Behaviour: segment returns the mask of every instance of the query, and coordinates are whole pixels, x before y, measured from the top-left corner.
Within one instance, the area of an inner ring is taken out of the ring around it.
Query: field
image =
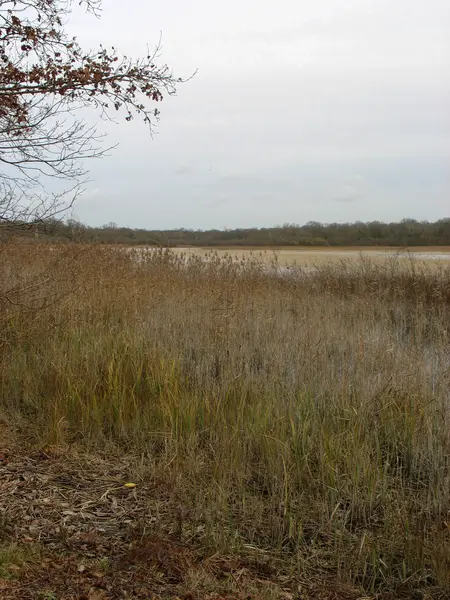
[[[115,598],[265,600],[445,599],[450,596],[450,261],[388,255],[309,255],[283,250],[262,256],[237,250],[175,252],[96,246],[7,243],[0,247],[0,400],[0,598],[104,600]],[[278,277],[278,267],[289,264],[291,276]]]

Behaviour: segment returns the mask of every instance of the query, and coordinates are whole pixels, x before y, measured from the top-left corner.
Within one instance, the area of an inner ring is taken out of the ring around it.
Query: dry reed
[[[254,257],[248,260],[210,253],[206,259],[165,252],[94,247],[10,244],[0,250],[1,365],[0,378],[2,409],[26,426],[29,435],[43,443],[83,445],[93,450],[108,446],[141,453],[143,468],[173,480],[185,507],[183,534],[206,545],[238,552],[249,546],[274,555],[290,572],[352,584],[368,594],[384,591],[412,594],[422,590],[450,591],[450,354],[450,270],[444,266],[430,268],[412,261],[406,266],[393,259],[383,263],[366,260],[279,272],[276,264],[269,270]]]

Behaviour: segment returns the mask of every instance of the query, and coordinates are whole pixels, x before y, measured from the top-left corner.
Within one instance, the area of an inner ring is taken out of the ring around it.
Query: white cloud
[[[342,203],[350,202],[354,202],[361,199],[360,191],[351,186],[348,185],[343,187],[343,189],[333,198],[337,202],[344,202]]]
[[[333,199],[337,202],[350,203],[352,202],[363,201],[365,196],[365,181],[363,177],[359,175],[353,175],[346,180],[339,188],[336,194],[334,194]]]
[[[93,186],[88,184],[85,190],[80,197],[79,202],[87,202],[92,200],[93,199],[97,199],[102,196],[102,192],[101,188]]]

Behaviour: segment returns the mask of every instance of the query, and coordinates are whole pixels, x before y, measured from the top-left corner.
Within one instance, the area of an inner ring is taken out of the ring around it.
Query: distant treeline
[[[363,222],[322,224],[318,222],[309,222],[305,225],[287,224],[270,228],[260,228],[221,230],[200,230],[182,229],[166,231],[126,228],[110,223],[101,227],[91,227],[75,220],[70,220],[64,223],[56,220],[48,220],[32,224],[23,225],[23,234],[33,238],[44,238],[54,241],[70,241],[108,243],[134,245],[150,245],[174,247],[195,246],[357,246],[425,246],[450,245],[450,217],[435,222],[419,221],[412,219],[404,219],[400,222],[386,223],[375,221],[364,223]],[[0,232],[17,230],[19,224],[2,228],[0,222]]]

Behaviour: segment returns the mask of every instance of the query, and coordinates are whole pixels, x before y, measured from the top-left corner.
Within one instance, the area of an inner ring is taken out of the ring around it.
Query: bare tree
[[[180,79],[176,79],[166,65],[158,64],[160,45],[144,57],[135,60],[119,55],[113,47],[109,50],[102,46],[96,51],[84,51],[75,38],[70,38],[64,26],[70,16],[73,6],[72,0],[0,0],[0,223],[11,227],[54,216],[68,208],[82,191],[87,173],[84,160],[103,156],[108,149],[104,144],[104,137],[80,118],[80,109],[88,107],[95,109],[103,118],[111,118],[115,111],[123,111],[126,122],[138,115],[151,130],[160,113],[154,105],[163,99],[163,93],[173,94]],[[94,17],[99,17],[101,0],[78,0]],[[55,181],[66,183],[57,187]]]

